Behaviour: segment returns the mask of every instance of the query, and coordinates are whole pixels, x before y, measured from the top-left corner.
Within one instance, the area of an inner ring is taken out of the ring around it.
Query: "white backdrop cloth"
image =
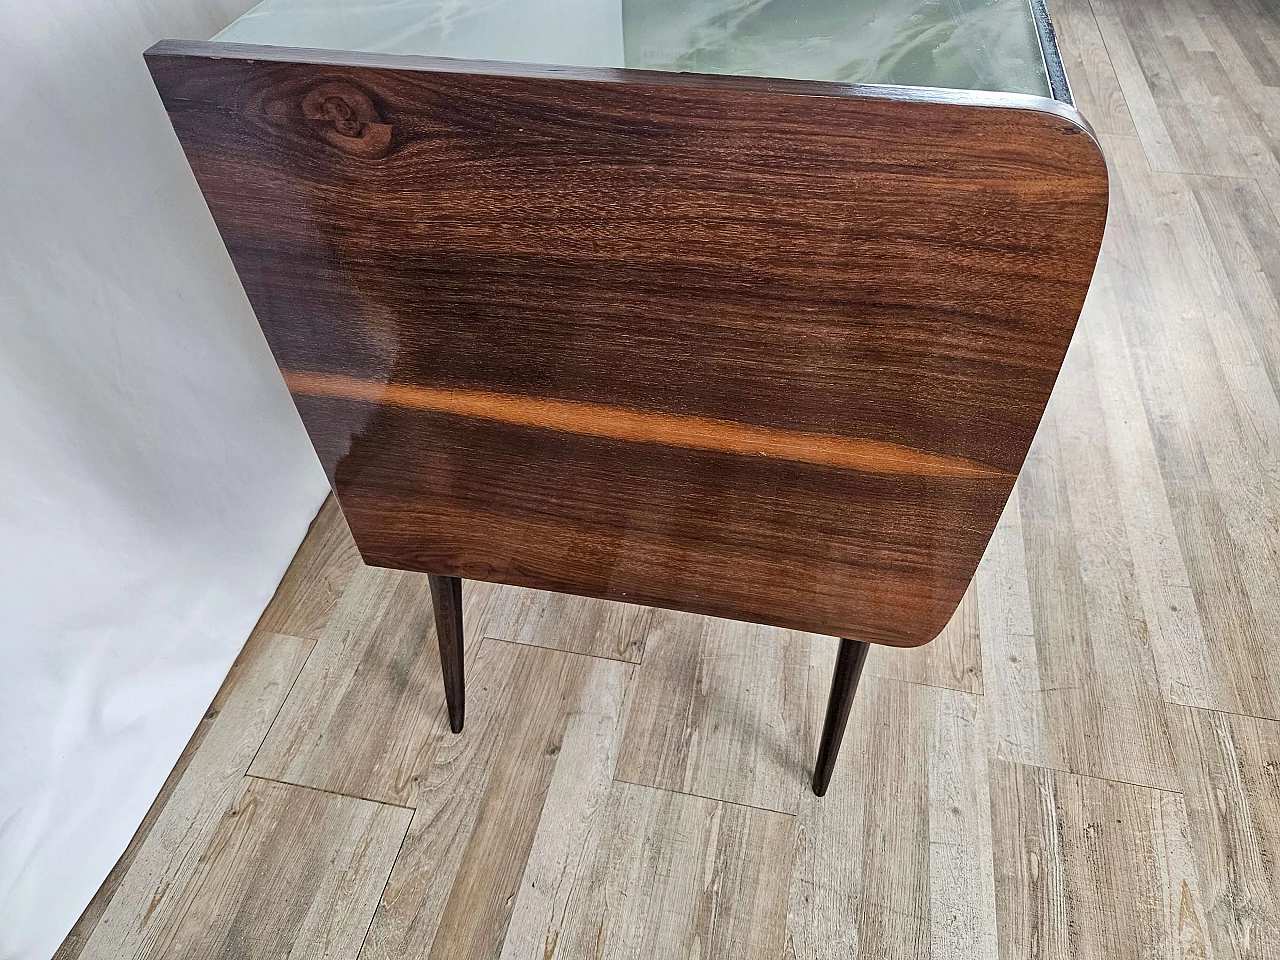
[[[251,4],[245,0],[0,0],[0,959],[47,960],[130,840],[276,585],[328,489],[140,56],[156,38],[209,38]]]

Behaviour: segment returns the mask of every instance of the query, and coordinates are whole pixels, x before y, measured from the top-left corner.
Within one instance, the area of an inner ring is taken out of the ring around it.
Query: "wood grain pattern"
[[[499,695],[476,700],[466,736],[447,739],[436,746],[427,765],[421,766],[415,781],[414,816],[401,853],[365,943],[364,958],[423,957],[430,951],[475,824],[502,745],[508,743],[502,735],[508,720],[507,708],[517,692],[510,684],[517,661],[508,645],[480,640],[476,645],[478,658],[469,666],[481,688]]]
[[[930,641],[946,624],[963,594],[1029,445],[1080,309],[1100,243],[1107,197],[1106,170],[1093,137],[1069,106],[1036,98],[752,79],[474,63],[170,42],[150,51],[147,62],[366,562],[909,645]],[[324,97],[351,101],[350,137],[320,117]]]
[[[1046,765],[1051,757],[1045,738],[1045,720],[1041,692],[1039,658],[1031,603],[1023,529],[1020,491],[1015,488],[975,575],[975,589],[979,610],[987,724],[993,757]]]
[[[122,957],[151,958],[163,956],[196,892],[195,876],[223,819],[240,794],[247,769],[313,646],[310,640],[259,632],[250,640],[211,709],[208,726],[185,765],[181,778],[173,787],[132,856],[130,864],[77,955],[83,960],[118,960]]]
[[[1280,130],[1280,87],[1262,82],[1274,24],[1252,0],[1149,0],[1132,4],[1053,0],[1078,99],[1103,134],[1113,167],[1112,224],[1044,443],[1004,512],[966,600],[941,639],[923,650],[873,651],[829,795],[819,802],[802,789],[817,738],[835,647],[831,640],[738,624],[708,644],[693,616],[502,587],[471,611],[474,698],[466,736],[446,733],[424,586],[403,594],[380,634],[371,585],[356,577],[316,650],[328,679],[297,684],[288,731],[316,723],[336,737],[331,749],[300,742],[297,775],[414,805],[414,822],[364,948],[365,958],[429,956],[456,878],[469,869],[468,896],[492,927],[468,927],[456,899],[458,942],[486,957],[594,956],[586,906],[615,954],[728,958],[769,940],[779,890],[789,910],[783,960],[853,957],[1171,957],[1276,960],[1279,844],[1275,705],[1280,703],[1274,633],[1275,486],[1280,255],[1265,166],[1246,179],[1175,172],[1186,159],[1237,161],[1231,144],[1206,153],[1205,139],[1228,136],[1251,110],[1261,131]],[[207,744],[244,764],[268,708],[243,708],[298,668],[306,643],[272,636],[266,661],[258,634],[244,661],[277,666],[236,670],[141,838],[59,956],[71,960],[87,938],[111,958],[156,955],[132,930],[173,926],[211,829],[234,796],[237,765],[199,760]],[[471,855],[477,817],[527,803],[541,813],[513,815],[525,859]],[[686,796],[623,786],[614,779],[623,752]],[[749,930],[723,893],[729,876],[750,889],[762,921]],[[558,741],[509,734],[512,709],[529,710]],[[784,814],[686,795],[700,791],[780,809],[791,802],[783,786],[802,788]],[[792,821],[794,859],[757,842]],[[640,818],[656,836],[649,861],[622,815]],[[275,943],[278,917],[249,911],[255,934]],[[527,707],[524,689],[564,692],[561,705]],[[664,921],[635,907],[648,901],[671,909]],[[1228,119],[1214,117],[1214,97],[1233,101]],[[1130,784],[1129,756],[1139,776],[1172,789]],[[294,879],[277,885],[282,900],[305,888]],[[537,747],[559,743],[552,771]],[[530,770],[528,790],[510,775],[500,768]],[[636,854],[634,874],[607,859]],[[654,723],[656,709],[693,718]],[[429,631],[407,644],[415,616]],[[539,647],[590,652],[599,662]],[[723,904],[733,935],[719,935]],[[172,877],[149,918],[150,898]],[[1125,25],[1143,18],[1131,43]],[[570,662],[594,664],[584,678]]]
[[[570,898],[581,896],[580,885],[601,883],[601,877],[589,875],[590,852],[600,844],[602,816],[614,788],[613,776],[621,737],[625,700],[633,670],[614,667],[594,671],[584,687],[579,707],[569,721],[562,740],[555,771],[549,783],[543,809],[515,899],[501,952],[503,960],[556,954]]]
[[[488,612],[485,635],[491,637],[635,663],[640,662],[655,614],[653,608],[515,587],[502,587],[497,590]]]
[[[1117,497],[1088,337],[1078,337],[1017,489],[987,551],[977,577],[984,684],[993,754],[999,758],[1176,790],[1177,776],[1160,677],[1151,647],[1121,499]]]
[[[1131,135],[1135,133],[1134,124],[1107,47],[1102,37],[1088,0],[1057,0],[1052,11],[1059,49],[1070,81],[1075,105],[1099,134]]]
[[[1039,694],[1051,767],[1175,790],[1177,777],[1166,713],[1138,597],[1123,516],[1112,492],[1114,483],[1089,342],[1082,337],[1076,341],[1066,363],[1072,375],[1064,377],[1028,459],[1028,467],[1018,489],[1039,672]]]
[[[1185,707],[1176,712],[1177,744],[1190,833],[1200,871],[1207,926],[1218,960],[1272,960],[1280,956],[1280,723]]]
[[[991,801],[1001,957],[1068,957],[1080,960],[1163,957],[1210,958],[1214,956],[1188,834],[1187,815],[1182,795],[1122,783],[1079,777],[1045,769],[995,761],[991,771]]]
[[[723,420],[649,412],[604,405],[475,391],[370,382],[353,377],[286,370],[285,380],[294,396],[335,399],[439,413],[499,424],[641,444],[648,444],[751,457],[762,457],[867,473],[977,479],[1012,479],[1012,475],[975,461],[929,453],[891,442],[779,429]]]
[[[498,753],[481,806],[432,944],[430,960],[445,960],[457,956],[495,956],[500,950],[516,895],[572,711],[580,704],[591,673],[599,668],[612,679],[612,688],[618,689],[627,668],[571,655],[539,651],[527,647],[516,650],[521,663],[512,670],[518,695],[506,717],[509,748]],[[407,957],[421,956],[415,949]]]
[[[1109,276],[1103,276],[1098,286],[1099,322],[1087,328],[1106,424],[1106,433],[1115,470],[1116,492],[1126,525],[1131,558],[1162,695],[1168,701],[1207,707],[1219,702],[1206,639],[1175,528],[1169,498],[1164,494],[1157,452],[1123,331],[1111,319],[1122,310]]]
[[[977,694],[983,693],[982,655],[980,641],[979,607],[974,577],[947,625],[930,644],[916,648],[901,648],[884,645],[875,646],[870,653],[866,667],[867,674],[906,681],[944,687]]]
[[[1213,208],[1212,186],[1197,193],[1179,175],[1151,172],[1137,143],[1131,140],[1110,147],[1122,189],[1117,195],[1111,255],[1141,267],[1122,287],[1112,285],[1127,320],[1121,328],[1111,314],[1109,340],[1124,342],[1144,409],[1175,547],[1161,547],[1169,572],[1162,591],[1188,622],[1158,637],[1162,661],[1173,666],[1186,693],[1173,698],[1181,702],[1275,719],[1280,708],[1280,670],[1267,639],[1280,629],[1277,607],[1280,513],[1280,479],[1273,468],[1280,437],[1280,405],[1267,366],[1266,343],[1274,338],[1276,307],[1260,297],[1247,312],[1236,304],[1250,289],[1234,284],[1228,261],[1257,257],[1253,247],[1233,242],[1229,211]],[[1270,217],[1264,203],[1253,214]],[[1179,598],[1170,587],[1186,584]]]
[[[318,638],[340,597],[361,563],[359,554],[336,499],[330,495],[313,521],[291,565],[259,620],[257,630],[313,639]]]
[[[1115,494],[1115,480],[1089,337],[1077,337],[1016,491],[978,571],[979,626],[982,637],[984,695],[988,696],[993,752],[1005,759],[1175,790],[1178,781],[1161,685],[1143,611],[1123,507]],[[1086,334],[1093,316],[1086,310],[1081,331]]]
[[[805,705],[809,683],[808,666],[811,642],[831,642],[802,633],[660,610],[651,623],[643,662],[636,673],[616,775],[619,780],[794,814],[811,773],[816,737],[810,742],[805,735]],[[821,680],[819,698],[825,702],[831,674]]]
[[[1093,4],[1107,49],[1126,48],[1130,53],[1125,98],[1144,101],[1143,113],[1135,116],[1136,131],[1154,171],[1210,174],[1257,179],[1273,198],[1280,187],[1280,161],[1274,152],[1277,27],[1274,14],[1269,15],[1250,0],[1226,0],[1222,3],[1125,4],[1109,0],[1094,0]]]
[[[498,957],[549,793],[558,779],[590,777],[601,760],[587,758],[579,739],[617,741],[625,688],[631,668],[625,664],[485,639],[479,668],[473,674],[493,701],[485,719],[484,744],[455,751],[441,750],[420,783],[414,822],[369,933],[364,956],[408,958]],[[606,748],[602,759],[609,762],[615,751]]]
[[[424,575],[361,567],[338,605],[249,772],[255,775],[398,805],[410,805],[421,777],[430,769],[440,738],[449,730],[428,580]],[[483,611],[492,589],[488,584],[469,583],[464,591],[465,665],[469,673],[474,667],[476,643],[484,624]],[[483,696],[483,686],[476,688],[477,700]]]
[[[188,906],[160,957],[198,960],[232,957],[248,960],[272,960],[284,956],[306,960],[355,960],[412,814],[403,809],[249,777],[232,807],[219,823],[192,884]]]
[[[738,960],[776,960],[782,947],[786,912],[785,891],[771,879],[775,871],[790,871],[793,846],[792,816],[625,783],[615,783],[603,805],[598,809],[573,872],[554,879],[554,910],[539,912],[525,902],[533,887],[522,887],[513,922],[515,936],[510,939],[502,960],[531,957],[559,960],[595,957],[607,960],[640,957],[720,957]]]
[[[979,696],[867,676],[854,703],[846,741],[827,797],[803,794],[796,825],[796,862],[790,885],[785,957],[789,960],[835,960],[855,956],[990,958],[996,953],[996,907],[991,859],[986,749]],[[831,673],[834,649],[824,645],[813,652],[811,686],[819,691]],[[821,692],[808,703],[809,742],[815,743],[824,718]]]

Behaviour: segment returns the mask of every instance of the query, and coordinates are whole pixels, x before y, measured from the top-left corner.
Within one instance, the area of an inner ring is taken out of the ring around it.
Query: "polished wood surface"
[[[334,607],[315,604],[315,591],[277,597],[268,632],[256,632],[126,857],[58,955],[58,960],[152,957],[182,917],[201,858],[236,855],[209,845],[269,727],[272,748],[258,773],[418,810],[379,908],[341,921],[367,933],[361,959],[429,956],[455,883],[457,916],[467,902],[495,929],[455,959],[560,960],[646,956],[741,958],[743,940],[786,958],[894,957],[1110,960],[1161,957],[1274,960],[1280,940],[1280,679],[1277,567],[1260,556],[1280,554],[1276,452],[1280,447],[1280,194],[1259,179],[1272,168],[1257,153],[1258,178],[1240,178],[1241,142],[1219,134],[1226,117],[1276,152],[1280,78],[1280,25],[1247,0],[1062,0],[1052,6],[1076,96],[1113,159],[1113,215],[1095,284],[1031,460],[965,601],[937,640],[921,649],[872,649],[827,797],[813,798],[803,782],[822,723],[837,644],[827,637],[471,582],[464,585],[470,678],[475,697],[466,735],[449,734],[425,577],[362,568]],[[542,765],[527,792],[491,771],[533,758],[527,739],[512,736],[508,702],[528,685],[564,692],[570,717],[548,782]],[[539,809],[521,881],[484,884],[512,870],[496,856],[462,874],[458,862],[479,817],[514,819],[521,803]],[[347,578],[352,543],[331,505],[294,565],[312,585]],[[207,938],[224,955],[240,956],[290,918],[284,910],[250,915],[245,939],[212,927]],[[259,847],[237,864],[246,888],[276,865]],[[571,662],[594,668],[589,707],[564,673]],[[296,949],[294,959],[356,960],[356,953]],[[322,569],[318,544],[346,541]],[[775,842],[779,822],[791,821],[792,849]],[[295,686],[311,643],[280,635],[321,636]],[[751,916],[742,915],[738,890],[751,890]],[[486,911],[515,893],[509,913]],[[1218,110],[1195,109],[1212,90]]]
[[[157,86],[364,557],[371,564],[647,604],[902,645],[933,640],[959,603],[1016,477],[1052,387],[1092,273],[1108,200],[1105,165],[1090,132],[1070,106],[1039,98],[614,70],[562,69],[165,41],[147,54]]]
[[[451,732],[458,733],[463,729],[465,717],[465,688],[462,584],[460,578],[429,575],[430,588]]]
[[[865,641],[841,639],[839,645],[812,783],[813,793],[819,797],[825,796],[831,780],[854,698],[870,649],[870,644]]]

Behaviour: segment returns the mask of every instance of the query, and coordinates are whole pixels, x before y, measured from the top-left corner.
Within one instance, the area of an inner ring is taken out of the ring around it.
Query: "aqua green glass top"
[[[599,66],[833,81],[880,83],[1051,95],[1029,0],[265,0],[213,38],[218,41],[576,66]]]

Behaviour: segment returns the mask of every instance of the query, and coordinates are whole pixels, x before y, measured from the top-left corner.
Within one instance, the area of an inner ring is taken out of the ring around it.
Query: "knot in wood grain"
[[[391,141],[391,127],[385,124],[369,96],[357,86],[345,82],[335,81],[320,84],[310,89],[304,96],[302,102],[302,113],[308,120],[319,121],[312,125],[318,135],[329,145],[354,156],[369,159],[377,159],[387,154]]]

